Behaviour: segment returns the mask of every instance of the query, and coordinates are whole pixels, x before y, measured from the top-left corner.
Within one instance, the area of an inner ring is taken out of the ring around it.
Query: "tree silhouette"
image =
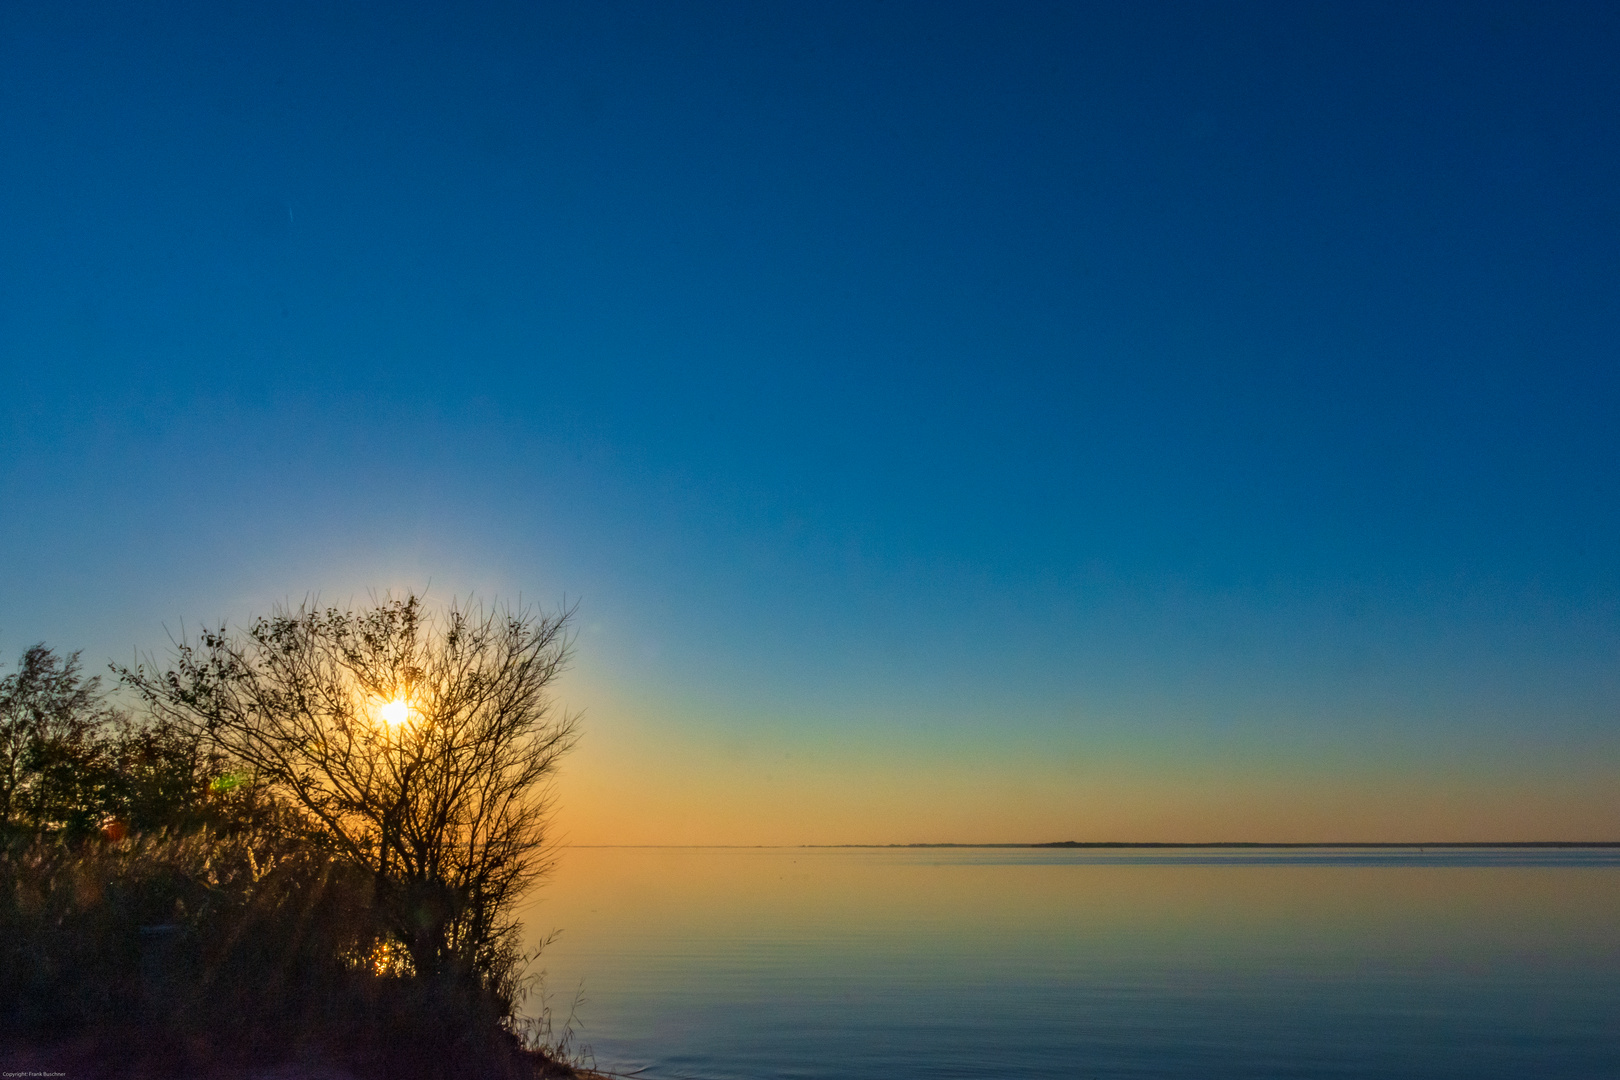
[[[81,833],[96,829],[109,801],[106,729],[121,716],[105,703],[99,677],[83,677],[77,651],[62,658],[42,643],[26,650],[15,672],[0,680],[0,823],[9,828],[65,830]]]
[[[475,979],[494,991],[514,970],[519,929],[511,914],[518,898],[547,868],[548,779],[576,738],[576,718],[556,711],[550,688],[569,660],[571,608],[549,613],[468,604],[433,616],[415,593],[358,610],[301,606],[256,619],[245,632],[211,631],[178,646],[170,664],[118,669],[123,680],[140,693],[157,720],[195,735],[246,783],[297,811],[313,840],[371,875],[383,924],[413,971],[422,976]]]

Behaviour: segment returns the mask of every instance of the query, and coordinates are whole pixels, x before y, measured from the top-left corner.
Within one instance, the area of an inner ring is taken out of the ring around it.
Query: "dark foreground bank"
[[[401,972],[376,932],[373,884],[323,853],[263,835],[198,832],[79,840],[14,835],[0,851],[0,1071],[149,1077],[267,1075],[266,1069],[293,1069],[284,1075],[423,1078],[572,1076],[566,1048],[550,1037],[544,1018],[520,1019],[523,986],[451,971],[432,979]]]
[[[514,905],[547,871],[548,779],[573,740],[573,720],[551,708],[548,686],[567,662],[569,614],[468,606],[433,612],[409,595],[358,609],[281,609],[238,632],[222,628],[177,646],[169,660],[116,669],[135,712],[116,706],[77,658],[36,644],[0,682],[0,1050],[19,1060],[5,1071],[138,1076],[211,1076],[316,1063],[349,1076],[439,1080],[570,1075],[568,1043],[526,1010],[524,931]]]

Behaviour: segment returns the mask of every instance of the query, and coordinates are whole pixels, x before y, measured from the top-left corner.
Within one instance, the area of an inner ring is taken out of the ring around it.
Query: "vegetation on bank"
[[[546,868],[547,780],[574,739],[574,720],[553,710],[548,688],[568,660],[568,614],[453,608],[434,617],[412,594],[359,610],[299,608],[256,620],[246,632],[215,631],[180,646],[167,662],[117,670],[135,711],[113,708],[99,678],[84,676],[78,656],[32,647],[0,686],[0,1038],[10,1044],[73,1044],[81,1059],[137,1071],[179,1074],[313,1057],[363,1076],[425,1077],[569,1075],[568,1049],[539,1019],[523,1019],[525,962],[513,906]]]

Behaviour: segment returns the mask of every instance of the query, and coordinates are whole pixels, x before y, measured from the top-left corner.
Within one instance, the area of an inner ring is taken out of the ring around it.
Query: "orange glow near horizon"
[[[562,845],[746,845],[1051,842],[1360,842],[1614,840],[1620,797],[1603,769],[1556,759],[1517,762],[1479,761],[1462,768],[1419,745],[1376,747],[1357,755],[1329,747],[1301,746],[1286,754],[1220,752],[1221,748],[1073,737],[1082,753],[1055,739],[1050,747],[998,747],[990,741],[946,746],[947,739],[899,740],[843,731],[840,738],[760,723],[750,732],[742,723],[706,726],[620,702],[609,700],[590,715],[582,745],[561,763],[553,838]]]

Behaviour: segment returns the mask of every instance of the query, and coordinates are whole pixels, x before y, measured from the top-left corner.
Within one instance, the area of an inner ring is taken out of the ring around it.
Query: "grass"
[[[149,1077],[246,1075],[276,1065],[351,1077],[437,1080],[583,1075],[569,1025],[554,1033],[548,1014],[519,1018],[514,980],[425,979],[400,971],[377,928],[369,881],[319,851],[274,836],[200,830],[74,841],[37,835],[14,835],[0,844],[0,1042],[9,1048],[6,1068]]]

